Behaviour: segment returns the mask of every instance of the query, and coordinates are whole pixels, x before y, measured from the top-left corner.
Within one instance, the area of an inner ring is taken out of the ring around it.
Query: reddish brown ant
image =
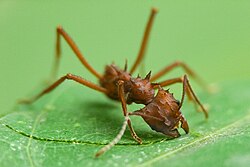
[[[128,125],[132,136],[140,145],[143,141],[137,136],[132,126],[129,115],[136,115],[141,116],[152,129],[174,138],[180,136],[180,135],[177,129],[180,123],[185,132],[189,133],[189,128],[188,124],[180,110],[184,100],[185,93],[187,93],[188,97],[199,105],[204,113],[206,118],[208,117],[208,113],[198,99],[191,87],[188,81],[187,75],[177,78],[166,80],[162,82],[152,83],[153,82],[174,68],[179,66],[183,68],[186,73],[195,79],[199,79],[192,70],[184,63],[180,62],[176,62],[166,67],[151,77],[151,72],[148,73],[145,78],[138,77],[133,79],[132,75],[144,57],[148,39],[157,10],[153,8],[150,15],[144,34],[140,49],[136,60],[129,72],[127,70],[127,63],[125,63],[125,67],[123,70],[112,64],[106,66],[104,75],[100,74],[92,68],[86,60],[76,45],[68,34],[64,30],[61,26],[57,26],[56,53],[56,59],[54,72],[56,72],[58,67],[61,51],[60,38],[63,37],[83,65],[94,75],[99,79],[100,86],[86,80],[78,76],[69,73],[59,79],[30,100],[24,101],[29,103],[33,102],[45,94],[53,90],[66,80],[72,80],[95,90],[103,93],[113,100],[121,101],[124,116],[125,120],[121,130],[115,139],[111,143],[100,150],[96,155],[96,157],[100,155],[106,151],[119,141]],[[180,102],[174,98],[172,94],[161,88],[176,83],[183,83],[183,90],[182,97]],[[132,112],[128,112],[126,105],[132,103],[143,104],[146,106],[139,110]],[[155,89],[158,89],[158,93],[155,96]]]

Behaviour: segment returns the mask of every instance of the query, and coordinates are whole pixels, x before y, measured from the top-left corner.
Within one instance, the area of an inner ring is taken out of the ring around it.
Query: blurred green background
[[[169,0],[147,1],[136,1],[132,0],[124,1],[53,1],[38,1],[0,0],[0,73],[1,77],[0,88],[0,105],[2,114],[9,111],[18,98],[24,97],[49,77],[54,58],[55,36],[55,29],[57,25],[61,24],[72,37],[88,60],[98,71],[102,72],[105,64],[109,64],[113,61],[123,67],[126,58],[131,65],[137,54],[146,22],[152,6],[159,8],[153,29],[146,58],[143,64],[146,72],[150,70],[154,72],[176,60],[181,60],[185,62],[201,75],[209,83],[250,79],[250,1],[246,0],[220,0],[188,1],[184,0],[176,1]],[[63,41],[62,52],[62,60],[60,68],[60,75],[70,72],[81,76],[95,82],[95,78],[83,68],[67,45]],[[183,71],[179,69],[164,78],[183,75]]]

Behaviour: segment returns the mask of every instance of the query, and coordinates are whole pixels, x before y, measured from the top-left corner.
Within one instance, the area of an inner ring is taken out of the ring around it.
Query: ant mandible
[[[118,142],[124,133],[126,126],[128,126],[132,136],[139,144],[142,144],[142,140],[137,135],[133,129],[129,115],[134,115],[141,116],[152,129],[174,138],[181,136],[177,129],[180,123],[185,132],[189,133],[189,127],[187,122],[180,110],[184,100],[185,92],[190,100],[191,100],[198,104],[204,113],[206,118],[208,117],[208,113],[198,99],[191,87],[186,74],[182,77],[170,79],[160,82],[153,82],[176,67],[182,67],[187,74],[195,79],[204,86],[202,81],[198,77],[184,62],[175,62],[167,66],[151,77],[151,71],[147,74],[145,78],[138,77],[134,78],[132,75],[144,57],[150,33],[155,16],[158,9],[152,8],[151,12],[144,34],[138,55],[132,67],[128,72],[127,67],[127,63],[126,61],[124,69],[118,68],[115,64],[107,65],[103,75],[99,74],[86,60],[76,45],[71,38],[61,26],[57,26],[56,51],[56,56],[54,68],[54,76],[57,71],[61,54],[61,37],[63,37],[82,64],[84,66],[95,76],[99,79],[99,85],[90,82],[79,76],[69,73],[63,76],[31,99],[22,102],[31,103],[47,93],[49,93],[66,80],[72,80],[97,91],[103,93],[110,98],[121,102],[123,113],[125,120],[119,133],[115,139],[96,153],[96,157],[100,156]],[[183,83],[183,91],[181,101],[176,100],[170,92],[161,88],[163,87],[171,85],[177,83]],[[146,105],[145,107],[139,110],[132,112],[128,112],[126,105],[133,103]],[[155,96],[155,89],[159,90]]]

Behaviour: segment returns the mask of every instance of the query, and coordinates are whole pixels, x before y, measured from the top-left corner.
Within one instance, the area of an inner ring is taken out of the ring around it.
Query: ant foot
[[[17,102],[19,104],[30,104],[34,101],[31,99],[18,99]]]
[[[137,136],[138,135],[133,135],[133,138],[140,144],[142,144],[142,139]]]

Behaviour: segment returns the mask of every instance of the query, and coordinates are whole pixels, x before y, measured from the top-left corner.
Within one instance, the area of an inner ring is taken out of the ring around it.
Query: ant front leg
[[[44,95],[52,91],[53,90],[66,80],[72,80],[88,87],[97,91],[104,93],[108,92],[107,91],[106,89],[95,84],[80,77],[69,73],[59,79],[51,85],[32,98],[27,100],[22,100],[19,102],[24,103],[31,103],[35,101]]]
[[[124,81],[120,80],[119,80],[117,84],[118,86],[118,93],[122,106],[124,116],[127,116],[128,114],[127,110],[127,106],[125,98],[124,89]],[[140,144],[142,144],[142,140],[138,137],[133,128],[131,122],[132,121],[128,118],[127,122],[131,133],[131,136]]]
[[[111,142],[100,149],[95,155],[95,157],[98,157],[107,151],[111,148],[116,144],[117,144],[123,135],[126,129],[126,128],[129,118],[128,114],[127,116],[126,114],[125,119],[123,123],[122,127],[120,131],[117,135]]]
[[[168,86],[176,83],[182,83],[183,85],[183,90],[182,99],[179,106],[181,107],[183,103],[185,94],[186,91],[187,95],[189,98],[191,100],[200,106],[202,110],[205,115],[206,118],[208,118],[208,113],[204,107],[201,103],[196,95],[193,90],[188,80],[187,75],[182,76],[184,77],[170,79],[162,82],[156,83],[154,84],[154,88],[157,88],[159,84],[162,87]]]
[[[161,70],[157,73],[152,76],[150,80],[151,82],[156,80],[158,79],[169,72],[178,67],[180,67],[190,76],[195,80],[196,80],[196,82],[200,84],[203,88],[208,89],[204,81],[191,69],[188,65],[183,62],[179,61],[177,61],[167,66]]]
[[[61,42],[60,37],[62,36],[68,44],[75,54],[79,60],[82,64],[83,65],[94,75],[98,78],[102,78],[102,76],[94,69],[93,68],[87,61],[84,57],[80,50],[79,50],[77,46],[72,39],[61,26],[58,26],[56,30],[56,54],[54,67],[52,73],[52,77],[55,77],[58,70],[59,64],[59,60],[61,56]]]

